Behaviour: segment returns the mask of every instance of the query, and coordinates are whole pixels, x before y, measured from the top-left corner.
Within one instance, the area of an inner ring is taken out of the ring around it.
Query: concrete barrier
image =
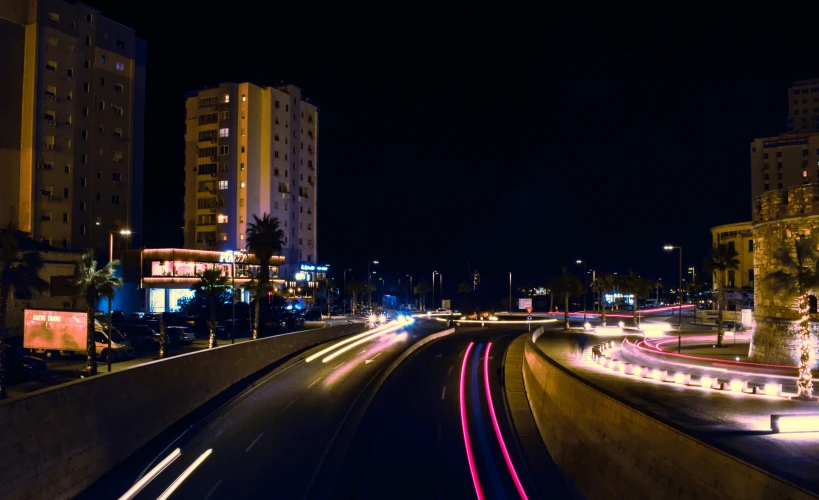
[[[526,394],[541,436],[555,462],[585,498],[625,498],[636,499],[681,498],[804,499],[816,497],[800,487],[694,438],[671,424],[636,410],[590,384],[550,359],[531,342],[527,342],[524,353],[523,372]]]
[[[357,324],[304,331],[214,348],[138,365],[128,369],[47,389],[0,403],[0,477],[4,498],[60,499],[73,497],[164,430],[232,385],[254,374],[287,356],[314,345],[363,330],[364,325]]]

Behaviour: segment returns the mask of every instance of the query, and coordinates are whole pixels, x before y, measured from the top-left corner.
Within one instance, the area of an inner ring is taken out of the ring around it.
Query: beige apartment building
[[[285,264],[279,273],[285,279],[294,279],[300,262],[317,263],[317,154],[319,109],[315,104],[302,97],[300,89],[292,85],[273,87],[260,87],[250,83],[223,83],[217,87],[189,93],[186,104],[186,131],[184,248],[223,251],[244,249],[247,228],[254,215],[270,214],[278,219],[285,234]]]
[[[0,163],[0,226],[12,223],[36,239],[60,248],[83,249],[92,247],[102,254],[108,254],[110,232],[125,229],[134,230],[134,239],[142,238],[143,136],[146,46],[131,29],[102,16],[100,11],[83,4],[56,0],[0,0],[0,55],[3,61],[3,73],[0,81]],[[115,248],[129,243],[116,237]]]
[[[751,144],[752,200],[768,191],[819,182],[819,79],[797,81],[788,91],[789,99],[789,114],[786,124],[787,132],[778,136],[754,139]]]

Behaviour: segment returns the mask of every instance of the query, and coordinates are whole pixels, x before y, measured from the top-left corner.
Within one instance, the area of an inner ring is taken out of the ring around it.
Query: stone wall
[[[819,246],[819,184],[808,184],[787,189],[767,192],[755,200],[753,223],[754,238],[755,306],[754,316],[757,324],[754,333],[749,354],[752,360],[759,362],[796,365],[799,360],[794,321],[799,318],[795,302],[771,289],[765,278],[779,268],[774,255],[777,250],[784,247],[794,251],[794,240],[801,235],[813,237]],[[814,331],[814,354],[819,343]],[[812,320],[819,321],[819,315],[813,315]]]
[[[50,499],[71,498],[167,428],[229,387],[289,355],[322,342],[360,331],[365,325],[357,324],[311,330],[228,345],[151,362],[121,371],[71,383],[0,403],[0,482],[3,486],[3,498]]]
[[[524,353],[523,372],[526,394],[541,436],[555,463],[585,498],[626,498],[630,499],[685,498],[708,499],[712,498],[769,499],[777,498],[804,499],[816,497],[797,486],[692,437],[681,430],[637,410],[587,383],[543,354],[531,341],[527,341]]]

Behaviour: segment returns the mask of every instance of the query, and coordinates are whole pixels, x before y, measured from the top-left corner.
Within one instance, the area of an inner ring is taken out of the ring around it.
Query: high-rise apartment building
[[[101,15],[100,11],[83,4],[56,0],[0,0],[0,56],[2,67],[0,79],[0,187],[0,225],[12,223],[35,238],[61,248],[83,249],[91,247],[107,255],[111,230],[131,229],[138,240],[142,235],[143,133],[146,47],[133,30]],[[124,244],[119,238],[115,238],[115,245]]]
[[[261,87],[248,83],[224,83],[215,88],[189,93],[186,104],[186,134],[184,242],[186,248],[210,250],[237,250],[245,248],[246,231],[254,216],[268,213],[279,220],[285,235],[285,263],[279,275],[286,279],[293,279],[301,261],[317,263],[316,195],[317,183],[318,106],[301,97],[301,90],[295,86]]]
[[[787,121],[788,132],[774,137],[758,138],[751,143],[752,200],[767,191],[781,189],[804,184],[819,182],[819,79],[798,81],[789,90],[789,117]]]

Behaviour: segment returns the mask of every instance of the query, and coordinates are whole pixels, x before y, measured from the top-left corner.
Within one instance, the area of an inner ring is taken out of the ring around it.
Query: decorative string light
[[[801,293],[799,299],[799,305],[798,309],[800,316],[798,327],[800,357],[799,372],[797,381],[798,397],[802,399],[811,399],[813,395],[812,377],[811,368],[811,348],[810,343],[811,339],[809,302],[807,294]]]

